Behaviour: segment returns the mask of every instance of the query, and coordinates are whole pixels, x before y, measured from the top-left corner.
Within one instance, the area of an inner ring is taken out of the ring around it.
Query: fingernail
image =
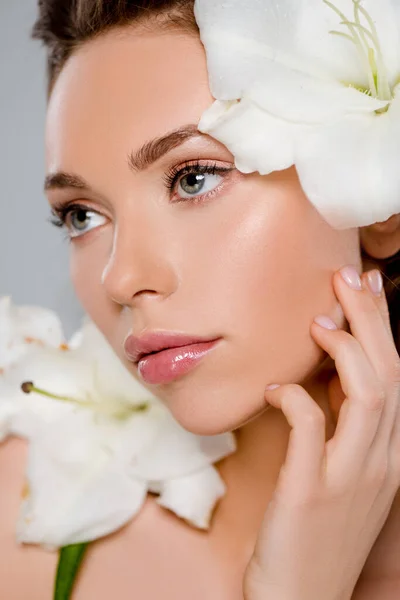
[[[266,391],[270,391],[278,388],[281,386],[278,384],[272,384],[268,386],[267,385]]]
[[[362,286],[361,279],[355,267],[351,266],[347,266],[340,269],[341,276],[349,287],[355,290],[362,290]]]
[[[383,290],[383,279],[381,274],[379,270],[374,270],[367,273],[367,279],[368,285],[372,293],[373,293],[377,296],[380,296]]]
[[[314,320],[315,322],[324,328],[330,330],[336,330],[338,329],[336,325],[333,321],[333,320],[326,316],[316,316]]]

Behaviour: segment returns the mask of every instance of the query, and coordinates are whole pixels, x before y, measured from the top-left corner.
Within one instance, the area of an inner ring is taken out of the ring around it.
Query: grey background
[[[48,223],[49,209],[42,189],[44,174],[44,123],[46,106],[45,89],[45,52],[38,41],[30,40],[30,30],[36,18],[37,0],[0,0],[0,216],[0,296],[11,295],[16,304],[36,304],[56,310],[61,317],[68,336],[80,323],[82,313],[69,282],[68,243],[62,233]]]

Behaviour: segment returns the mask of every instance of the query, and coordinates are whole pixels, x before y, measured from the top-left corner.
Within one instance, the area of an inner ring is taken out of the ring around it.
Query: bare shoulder
[[[161,596],[166,600],[183,600],[189,597],[193,600],[233,598],[229,577],[223,576],[224,568],[218,562],[218,555],[210,535],[193,529],[157,505],[150,496],[140,514],[121,530],[91,544],[87,552],[84,565],[78,578],[74,600],[86,600],[93,598],[104,600],[115,597],[121,600],[138,597],[142,600],[152,600]],[[15,526],[24,485],[24,475],[27,453],[27,443],[14,437],[0,446],[0,556],[0,597],[9,600],[51,600],[53,583],[57,564],[57,553],[49,552],[34,546],[18,545],[15,540]]]

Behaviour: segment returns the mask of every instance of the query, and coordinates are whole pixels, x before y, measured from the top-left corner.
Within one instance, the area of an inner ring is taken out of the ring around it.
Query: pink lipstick
[[[194,369],[206,354],[210,352],[221,338],[215,338],[206,340],[202,338],[173,333],[149,333],[139,338],[129,335],[124,344],[125,353],[128,358],[137,365],[140,376],[147,384],[166,384]]]

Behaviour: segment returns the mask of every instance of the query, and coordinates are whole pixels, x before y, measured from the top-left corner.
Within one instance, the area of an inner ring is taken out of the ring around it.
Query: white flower
[[[216,502],[225,494],[225,485],[212,464],[235,451],[234,434],[206,437],[191,435],[174,420],[168,410],[127,371],[96,327],[88,321],[71,342],[72,349],[41,347],[23,357],[0,377],[0,435],[16,434],[30,440],[26,478],[27,483],[17,526],[17,539],[21,542],[40,544],[49,549],[96,539],[120,528],[138,513],[149,491],[159,493],[158,502],[198,528],[207,528]],[[49,398],[39,393],[24,394],[19,387],[23,381],[33,381],[36,390],[42,389],[54,396]]]
[[[303,188],[310,201],[330,225],[338,229],[364,226],[387,219],[400,211],[400,5],[398,0],[226,0],[195,0],[195,14],[207,55],[211,92],[217,100],[202,116],[198,128],[224,143],[234,156],[237,168],[246,173],[256,171],[266,174],[295,165]]]
[[[40,307],[22,306],[13,306],[10,297],[0,297],[0,373],[33,349],[34,352],[38,346],[49,345],[55,347],[62,345],[64,340],[61,323],[55,312]]]

